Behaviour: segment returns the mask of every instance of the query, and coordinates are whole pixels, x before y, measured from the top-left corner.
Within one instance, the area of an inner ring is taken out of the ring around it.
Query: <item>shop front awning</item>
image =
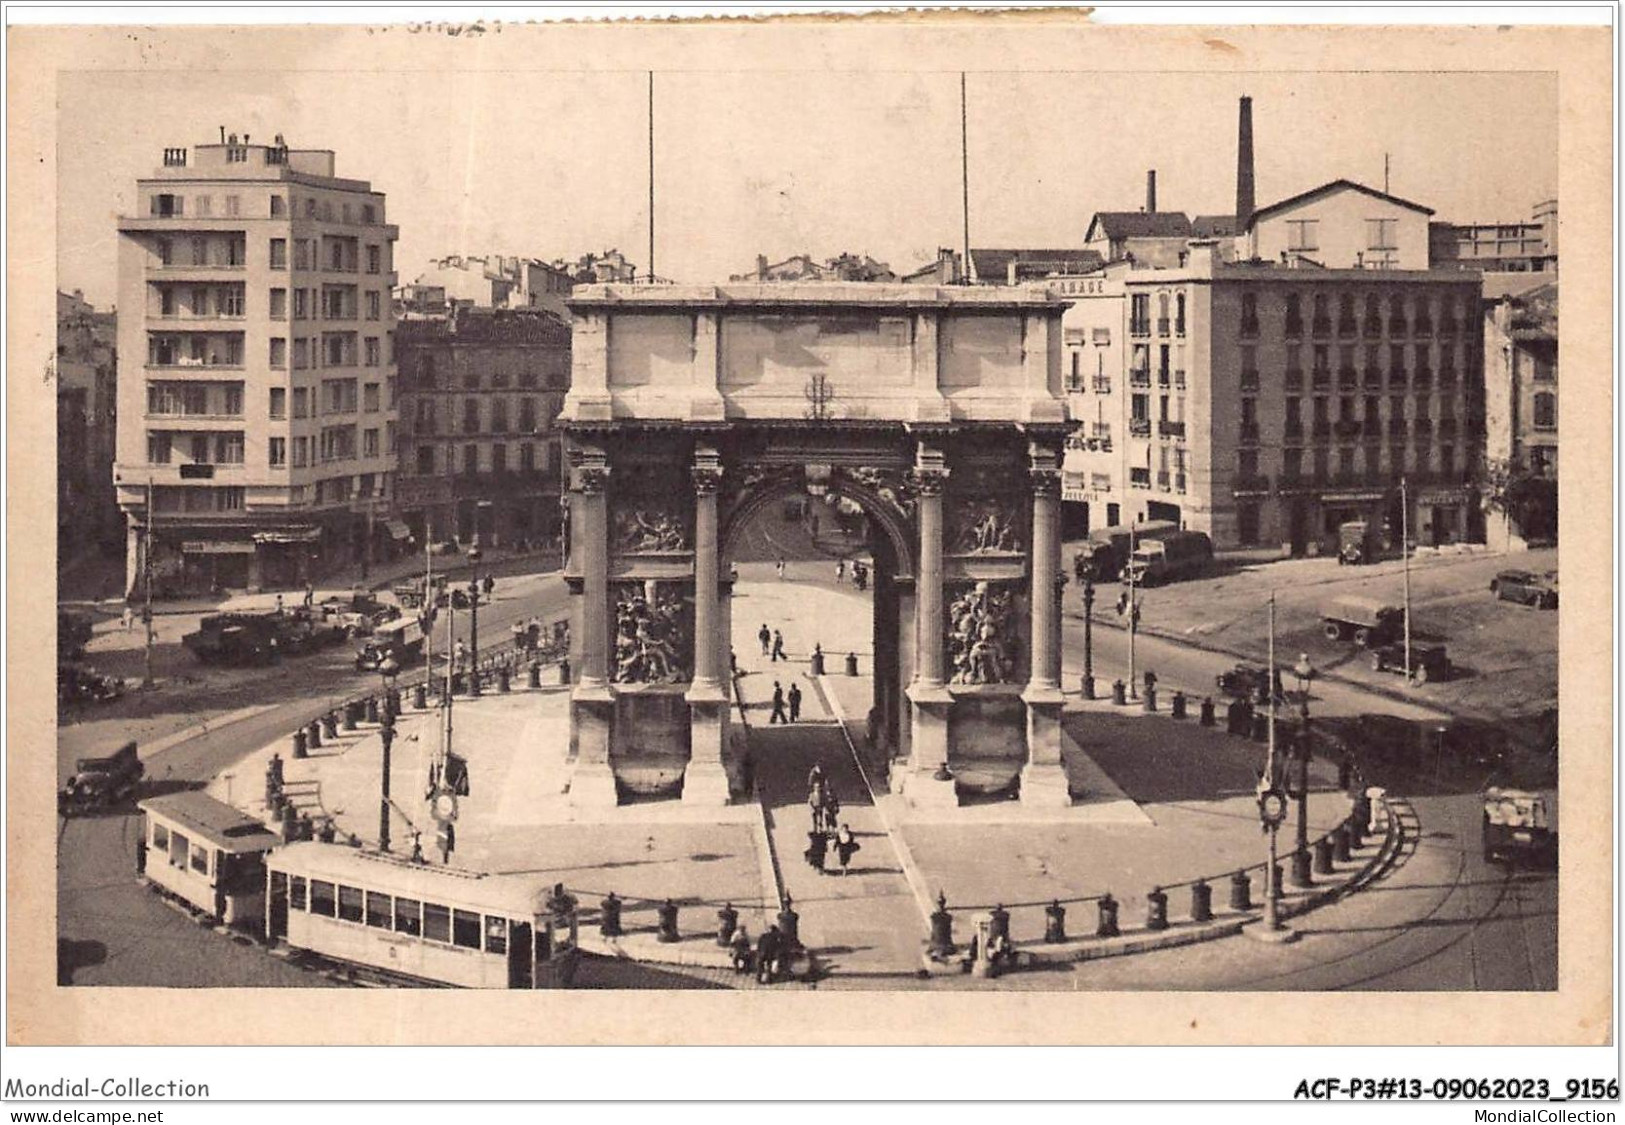
[[[308,527],[257,532],[253,538],[256,543],[267,544],[292,544],[318,542],[322,534],[319,528]]]
[[[256,544],[247,540],[194,540],[196,541],[182,541],[181,548],[182,554],[199,555],[242,554],[254,554]]]
[[[392,538],[401,541],[408,540],[412,537],[411,528],[401,520],[396,518],[389,518],[384,521],[385,526]]]

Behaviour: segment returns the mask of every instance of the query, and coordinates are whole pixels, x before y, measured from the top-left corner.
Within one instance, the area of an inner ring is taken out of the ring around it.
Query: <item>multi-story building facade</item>
[[[1482,537],[1472,476],[1480,458],[1485,426],[1477,277],[1457,271],[1337,270],[1221,261],[1214,242],[1196,241],[1177,268],[1109,270],[1098,279],[1052,279],[1051,285],[1084,287],[1063,322],[1066,375],[1073,416],[1084,424],[1074,441],[1109,435],[1112,442],[1068,456],[1073,486],[1087,489],[1093,524],[1166,518],[1211,535],[1219,549],[1271,546],[1303,555],[1334,548],[1340,523],[1363,517],[1398,532],[1400,481],[1409,483],[1413,540],[1426,544]],[[1088,364],[1110,372],[1114,337],[1122,366],[1099,382]],[[1106,519],[1095,516],[1094,505],[1107,504]]]
[[[398,230],[386,222],[384,197],[366,182],[336,177],[332,151],[291,149],[282,140],[256,145],[233,135],[219,143],[164,150],[162,167],[137,183],[136,211],[119,220],[119,427],[114,482],[128,525],[127,570],[132,589],[142,569],[149,515],[155,518],[151,562],[157,590],[292,586],[318,576],[335,565],[368,561],[392,550],[401,530],[389,519],[396,436],[392,249]]]
[[[1558,204],[1555,198],[1536,203],[1529,221],[1457,224],[1440,222],[1429,225],[1429,243],[1431,266],[1436,269],[1451,268],[1478,270],[1486,272],[1556,272],[1558,256]]]
[[[1124,319],[1126,261],[1090,272],[1049,278],[1050,291],[1068,302],[1062,321],[1063,341],[1062,366],[1063,383],[1075,429],[1067,440],[1062,467],[1063,534],[1080,537],[1095,528],[1120,524],[1126,509],[1127,476],[1123,450],[1127,437]]]
[[[1326,268],[1422,271],[1429,268],[1431,209],[1342,178],[1254,211],[1238,240],[1239,258],[1276,263],[1302,258]]]
[[[95,310],[77,290],[71,294],[57,293],[57,475],[58,557],[61,564],[121,539],[122,520],[115,502],[111,479],[115,453],[117,418],[117,366],[116,313]]]
[[[1521,294],[1485,302],[1483,321],[1484,374],[1487,430],[1484,454],[1488,468],[1507,482],[1525,475],[1555,482],[1558,472],[1558,287],[1555,282]],[[1548,538],[1556,533],[1555,495],[1548,484],[1545,494],[1553,501],[1516,514],[1511,509],[1489,514],[1487,529],[1493,546],[1516,546],[1519,539]]]
[[[565,321],[542,309],[461,308],[446,317],[405,320],[397,327],[397,357],[402,387],[401,410],[402,441],[396,500],[403,519],[419,542],[451,540],[500,547],[556,541],[561,523],[560,499],[563,464],[561,437],[554,423],[569,387],[571,331]]]

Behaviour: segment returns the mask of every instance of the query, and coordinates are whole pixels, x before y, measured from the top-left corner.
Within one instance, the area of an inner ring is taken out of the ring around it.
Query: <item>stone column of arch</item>
[[[915,607],[915,676],[907,692],[910,703],[910,766],[901,779],[901,790],[913,805],[958,805],[949,765],[949,714],[954,699],[945,684],[943,496],[949,472],[942,450],[921,442],[910,481],[916,500],[919,537]]]
[[[1027,714],[1027,761],[1021,773],[1021,799],[1024,804],[1052,807],[1072,804],[1061,754],[1061,711],[1064,700],[1060,683],[1060,620],[1059,585],[1061,576],[1060,509],[1061,481],[1056,451],[1035,444],[1030,451],[1029,481],[1032,489],[1030,664],[1029,681],[1022,695]]]
[[[691,472],[695,503],[694,578],[693,678],[686,698],[690,707],[691,751],[684,778],[682,798],[686,804],[723,805],[729,801],[729,785],[724,763],[728,693],[722,674],[728,657],[720,648],[718,492],[723,474],[720,457],[715,449],[697,449]]]
[[[577,763],[571,779],[570,796],[573,804],[599,806],[616,805],[618,798],[610,757],[614,699],[608,672],[609,619],[607,490],[611,471],[602,450],[584,449],[575,470],[574,493],[572,497],[572,557],[580,563],[582,598],[579,620],[579,667],[571,701]]]

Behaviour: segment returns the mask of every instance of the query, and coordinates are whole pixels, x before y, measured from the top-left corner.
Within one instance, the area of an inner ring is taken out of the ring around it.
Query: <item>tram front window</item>
[[[422,932],[422,909],[420,901],[404,898],[395,898],[395,931],[413,936],[420,936]]]

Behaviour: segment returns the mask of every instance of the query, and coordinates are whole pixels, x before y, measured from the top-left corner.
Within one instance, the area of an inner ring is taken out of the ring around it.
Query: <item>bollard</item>
[[[294,732],[292,755],[294,759],[303,759],[307,757],[307,734],[302,728]]]
[[[667,899],[657,910],[659,931],[656,939],[662,943],[675,943],[679,941],[678,924],[678,908],[671,899]]]
[[[1098,912],[1097,937],[1106,938],[1119,936],[1118,913],[1118,904],[1108,891],[1097,903]]]
[[[420,684],[413,689],[413,705],[416,710],[425,710],[427,706],[427,690],[426,685]]]
[[[1167,894],[1159,887],[1155,887],[1147,894],[1147,915],[1146,928],[1151,931],[1167,930],[1169,924],[1167,913]]]
[[[1332,836],[1328,835],[1317,840],[1314,844],[1314,864],[1313,869],[1316,874],[1329,875],[1334,874],[1333,859],[1334,844]]]
[[[1269,716],[1267,712],[1253,711],[1251,718],[1251,736],[1254,742],[1264,743],[1269,741]]]
[[[1338,788],[1346,792],[1351,786],[1353,779],[1353,764],[1346,752],[1340,755],[1338,766]]]
[[[1274,864],[1273,875],[1273,893],[1272,897],[1279,901],[1284,895],[1284,883],[1283,868],[1282,863],[1278,862]]]
[[[1365,821],[1356,808],[1344,823],[1344,827],[1348,837],[1351,852],[1364,846],[1364,827]]]
[[[1187,717],[1187,701],[1185,695],[1177,690],[1171,698],[1171,714],[1174,719],[1182,720]]]
[[[1313,855],[1310,847],[1306,845],[1303,849],[1293,851],[1289,858],[1291,867],[1290,878],[1292,885],[1299,888],[1307,888],[1314,885],[1312,869]]]
[[[297,814],[292,805],[288,804],[283,806],[281,813],[281,835],[284,842],[289,844],[297,839],[299,830]]]
[[[1199,720],[1201,725],[1205,727],[1211,727],[1215,725],[1215,705],[1211,697],[1205,697],[1200,705]]]
[[[1244,871],[1237,871],[1231,876],[1229,905],[1232,910],[1245,911],[1252,909],[1252,904],[1250,896],[1250,876]]]
[[[846,675],[853,677],[858,676],[858,659],[855,652],[849,652],[846,658],[845,665]]]
[[[1046,918],[1044,938],[1045,943],[1058,943],[1066,941],[1065,922],[1066,911],[1056,899],[1044,911]]]
[[[1355,838],[1353,842],[1354,846],[1360,846],[1363,837],[1368,831],[1367,827],[1370,823],[1372,818],[1372,807],[1370,797],[1363,791],[1353,799],[1350,821],[1351,827],[1354,831]]]
[[[1332,835],[1334,858],[1336,862],[1343,863],[1350,862],[1351,856],[1348,826],[1345,824],[1337,826]]]
[[[483,679],[482,670],[476,665],[470,669],[468,676],[468,683],[469,693],[473,698],[481,695]]]
[[[1203,879],[1198,879],[1191,887],[1191,905],[1190,912],[1191,920],[1195,922],[1204,922],[1209,921],[1213,918],[1212,903],[1212,887]]]
[[[392,687],[388,691],[386,696],[389,715],[397,717],[402,714],[402,694],[400,689]]]
[[[368,723],[377,724],[380,720],[380,712],[377,698],[374,696],[369,696],[365,702],[365,718]]]
[[[529,664],[527,685],[531,688],[539,688],[541,685],[541,666],[539,661],[533,661]]]
[[[731,906],[731,902],[727,902],[717,913],[718,922],[717,943],[718,947],[727,947],[738,925],[738,912]]]
[[[322,746],[321,727],[319,721],[313,720],[307,725],[307,742],[309,749],[317,749]]]
[[[599,928],[601,935],[608,937],[617,937],[623,934],[621,922],[622,901],[612,891],[600,902],[600,911]]]
[[[1147,684],[1144,689],[1143,695],[1144,707],[1144,711],[1148,713],[1153,713],[1157,711],[1157,693],[1154,685]]]
[[[1126,687],[1123,681],[1120,679],[1114,681],[1112,687],[1112,701],[1114,705],[1121,706],[1125,705],[1127,701],[1126,692]]]
[[[811,675],[816,676],[820,676],[824,675],[825,663],[824,655],[821,649],[821,644],[816,644],[810,658],[810,667]]]
[[[565,685],[569,685],[572,682],[571,677],[571,665],[568,658],[564,658],[559,661],[559,670],[560,682]]]
[[[505,665],[499,669],[498,676],[498,690],[499,694],[504,694],[509,693],[511,689],[510,676],[510,669]]]
[[[1081,689],[1083,698],[1087,700],[1092,700],[1096,699],[1096,693],[1094,677],[1091,675],[1086,675],[1081,678]]]
[[[336,740],[338,732],[338,716],[332,712],[321,718],[324,737],[329,740]]]
[[[357,727],[358,719],[356,703],[352,701],[345,703],[343,711],[343,730],[348,731],[354,731]]]
[[[945,893],[940,891],[937,903],[938,908],[930,917],[930,938],[927,950],[932,957],[945,958],[953,954],[956,948],[952,936],[953,918],[947,907]]]
[[[793,908],[793,897],[786,891],[783,906],[777,917],[778,926],[787,949],[793,950],[800,947],[799,934],[799,915]]]
[[[991,923],[989,934],[990,942],[1000,939],[1008,946],[1010,939],[1010,915],[1001,903],[994,907],[989,916]]]
[[[330,819],[326,819],[317,833],[318,839],[324,843],[333,843],[336,838],[337,832],[335,823]]]

